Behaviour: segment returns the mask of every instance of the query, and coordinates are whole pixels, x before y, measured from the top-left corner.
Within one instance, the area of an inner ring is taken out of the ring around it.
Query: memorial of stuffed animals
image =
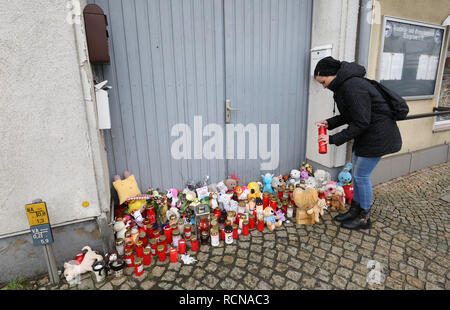
[[[115,248],[107,254],[104,258],[89,247],[85,247],[72,264],[66,263],[64,275],[69,284],[78,274],[90,271],[94,273],[97,281],[102,281],[108,273],[113,273],[118,277],[122,276],[124,268],[133,268],[134,276],[142,276],[145,267],[151,265],[152,261],[172,263],[181,262],[188,265],[196,261],[191,255],[205,245],[216,247],[221,243],[228,245],[237,242],[240,236],[248,236],[252,230],[272,232],[288,221],[301,225],[312,225],[320,222],[320,217],[326,210],[335,211],[346,211],[346,202],[350,205],[353,194],[351,163],[347,164],[338,176],[337,182],[331,180],[329,173],[318,168],[315,172],[311,165],[303,163],[300,168],[291,170],[290,174],[277,176],[268,173],[261,176],[261,180],[256,180],[247,184],[240,184],[240,179],[234,174],[225,180],[209,184],[209,176],[198,182],[188,181],[184,189],[170,188],[166,190],[150,188],[144,193],[141,192],[133,174],[125,171],[123,177],[116,175],[113,184],[120,202],[115,209],[115,219],[113,226],[115,237]]]

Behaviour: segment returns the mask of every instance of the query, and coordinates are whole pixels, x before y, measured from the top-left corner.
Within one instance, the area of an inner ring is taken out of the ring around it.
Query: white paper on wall
[[[427,80],[434,80],[436,77],[436,73],[438,68],[438,64],[439,58],[436,56],[430,56],[429,58],[426,75],[425,78]]]
[[[429,56],[427,55],[420,55],[419,60],[417,72],[416,76],[416,80],[424,80],[426,77],[429,59]]]
[[[383,53],[382,55],[381,66],[380,71],[381,69],[380,76],[380,80],[390,80],[391,78],[391,69],[392,57],[392,53]]]
[[[391,68],[391,73],[390,71],[391,76],[390,76],[392,80],[401,80],[402,78],[403,67],[404,61],[404,54],[400,53],[393,53],[392,57]]]

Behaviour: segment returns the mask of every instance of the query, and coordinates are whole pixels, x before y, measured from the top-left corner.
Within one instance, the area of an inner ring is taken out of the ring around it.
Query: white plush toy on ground
[[[66,261],[64,264],[64,276],[67,282],[73,284],[78,279],[79,275],[88,272],[93,271],[92,267],[95,262],[99,261],[103,261],[103,256],[99,255],[88,246],[82,247],[82,252],[85,253],[83,259],[79,265],[67,263]]]

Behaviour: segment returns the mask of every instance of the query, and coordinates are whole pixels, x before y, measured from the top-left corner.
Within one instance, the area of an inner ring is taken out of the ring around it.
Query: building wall
[[[0,211],[2,222],[0,229],[0,282],[7,281],[14,276],[28,276],[41,270],[38,264],[27,262],[27,258],[39,257],[40,250],[33,247],[24,205],[38,198],[46,201],[51,225],[61,227],[54,231],[55,249],[59,264],[74,257],[81,246],[92,240],[94,246],[99,246],[110,232],[106,226],[109,209],[109,190],[105,156],[101,133],[97,129],[97,123],[92,79],[86,50],[83,23],[74,23],[80,16],[80,7],[69,7],[70,1],[51,0],[33,1],[20,0],[3,3],[0,7],[0,82],[1,95],[0,134],[0,173],[1,177],[0,196]],[[94,238],[84,238],[82,243],[76,233],[85,221],[90,221],[90,231],[98,230],[101,242]],[[84,201],[89,203],[88,207],[81,206]]]
[[[329,44],[332,44],[332,57],[350,62],[355,61],[356,49],[356,40],[358,24],[359,0],[315,0],[313,10],[312,48]],[[319,168],[330,168],[342,166],[345,164],[347,152],[347,143],[338,147],[329,144],[327,154],[318,154],[318,137],[317,126],[314,125],[315,121],[326,119],[333,116],[333,95],[331,91],[325,89],[310,75],[308,124],[307,147],[306,156],[307,160]],[[341,131],[343,127],[328,132],[331,134]],[[338,114],[337,108],[335,113]]]
[[[435,0],[431,1],[415,0],[380,0],[375,2],[374,13],[374,19],[375,23],[372,25],[368,73],[368,77],[376,80],[378,67],[377,68],[381,39],[381,35],[383,19],[384,15],[434,24],[441,25],[449,13],[450,0]],[[397,155],[408,153],[448,143],[450,140],[450,130],[433,133],[434,117],[424,118],[398,122],[403,141],[403,147]],[[407,102],[410,109],[410,115],[426,113],[431,113],[433,108],[437,106],[438,92],[436,92],[435,98],[426,100],[416,100]],[[446,58],[442,54],[439,72],[437,89],[441,88],[442,74]]]

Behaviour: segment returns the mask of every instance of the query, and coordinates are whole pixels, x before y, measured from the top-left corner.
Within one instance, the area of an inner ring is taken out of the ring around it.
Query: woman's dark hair
[[[314,71],[314,77],[319,76],[332,76],[336,75],[339,69],[340,69],[341,63],[339,60],[337,60],[330,56],[329,56],[320,60],[317,64]]]

